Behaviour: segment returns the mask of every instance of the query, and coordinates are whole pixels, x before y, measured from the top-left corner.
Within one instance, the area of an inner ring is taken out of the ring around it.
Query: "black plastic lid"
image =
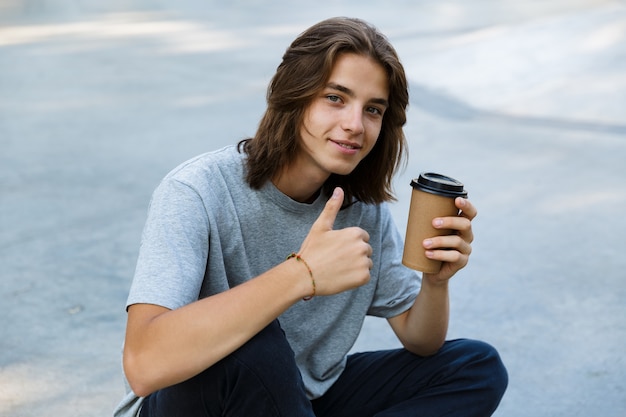
[[[433,194],[454,198],[457,197],[467,197],[467,193],[464,189],[464,185],[456,179],[439,174],[430,172],[422,172],[418,178],[411,181],[411,186],[416,189]]]

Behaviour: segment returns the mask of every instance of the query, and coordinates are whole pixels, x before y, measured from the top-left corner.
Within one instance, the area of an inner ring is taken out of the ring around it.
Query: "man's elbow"
[[[149,378],[149,372],[143,369],[138,359],[133,355],[126,351],[125,350],[123,357],[123,366],[125,375],[130,387],[135,394],[140,397],[145,397],[155,391],[154,384],[151,384]]]

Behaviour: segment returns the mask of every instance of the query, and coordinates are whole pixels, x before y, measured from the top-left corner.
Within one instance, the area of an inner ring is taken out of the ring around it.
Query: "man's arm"
[[[127,378],[134,392],[139,396],[145,396],[159,389],[185,380],[201,372],[234,351],[266,326],[294,303],[311,292],[311,284],[296,262],[284,262],[267,273],[225,292],[195,302],[175,310],[149,304],[136,304],[129,306],[124,354],[124,367]]]
[[[456,234],[448,236],[441,236],[427,239],[423,242],[427,257],[443,261],[441,271],[435,274],[423,274],[422,287],[412,307],[405,312],[388,320],[395,333],[407,350],[422,356],[427,356],[435,353],[443,345],[447,333],[449,318],[449,298],[448,283],[450,278],[467,264],[471,251],[471,244],[473,237],[471,222],[478,212],[470,201],[462,198],[456,198],[455,203],[462,213],[456,217],[437,218],[433,220],[433,227],[456,230]]]

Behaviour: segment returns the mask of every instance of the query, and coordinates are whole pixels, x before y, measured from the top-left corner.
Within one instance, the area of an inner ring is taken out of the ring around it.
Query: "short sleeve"
[[[387,318],[397,316],[410,308],[418,294],[421,284],[421,277],[418,272],[404,266],[401,261],[404,245],[403,240],[387,205],[383,203],[381,207],[380,218],[380,266],[378,270],[378,279],[377,286],[372,303],[368,311],[369,315]]]
[[[173,310],[198,299],[206,268],[209,243],[209,222],[205,206],[199,194],[189,185],[170,177],[166,177],[153,193],[143,234],[135,273],[126,306],[138,303],[156,304]]]

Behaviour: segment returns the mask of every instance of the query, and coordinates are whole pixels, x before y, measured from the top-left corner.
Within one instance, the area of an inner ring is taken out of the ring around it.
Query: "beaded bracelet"
[[[299,255],[294,252],[289,255],[286,259],[288,260],[289,259],[294,258],[298,261],[304,264],[307,269],[308,272],[311,279],[313,290],[312,294],[309,296],[302,297],[304,301],[308,301],[312,299],[316,294],[316,284],[313,275],[312,271],[307,262]]]

